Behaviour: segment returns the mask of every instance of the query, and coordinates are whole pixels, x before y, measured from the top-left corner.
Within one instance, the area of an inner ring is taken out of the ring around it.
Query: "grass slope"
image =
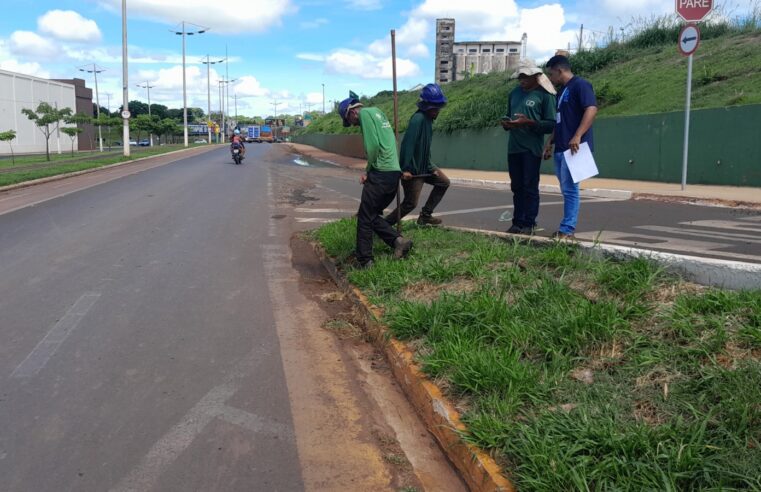
[[[315,236],[348,274],[349,279],[383,309],[392,333],[415,348],[423,370],[447,392],[464,413],[468,438],[501,461],[520,490],[761,490],[761,291],[733,292],[690,285],[670,276],[644,258],[620,262],[590,258],[568,244],[539,247],[477,235],[432,228],[408,227],[406,233],[417,245],[407,260],[394,261],[388,248],[378,243],[374,268],[355,271],[348,260],[354,246],[355,221],[345,220],[323,226]]]
[[[631,115],[683,110],[687,59],[679,54],[676,47],[678,26],[656,24],[643,30],[626,43],[612,43],[605,48],[580,53],[571,57],[576,73],[589,79],[595,87],[600,105],[600,116]],[[761,21],[754,17],[740,25],[703,26],[703,41],[694,57],[692,106],[697,109],[761,103]],[[475,76],[471,79],[448,84],[443,88],[450,102],[433,127],[440,131],[497,126],[498,119],[505,112],[507,95],[516,84],[506,73]],[[332,112],[316,121],[301,132],[310,133],[359,133],[358,128],[344,129],[336,112]],[[408,119],[416,110],[417,91],[404,91],[399,94],[400,132],[406,129]],[[392,92],[386,91],[362,100],[367,105],[379,107],[391,118],[393,111]]]

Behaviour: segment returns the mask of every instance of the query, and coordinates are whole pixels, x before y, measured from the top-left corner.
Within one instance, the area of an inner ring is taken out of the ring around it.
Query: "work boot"
[[[516,225],[512,225],[506,232],[510,234],[520,234],[522,230],[522,228],[521,227]]]
[[[394,244],[394,258],[399,259],[406,257],[409,253],[412,248],[413,244],[412,240],[400,236],[395,239]]]
[[[556,232],[551,235],[551,239],[560,240],[574,240],[576,239],[574,234],[572,233],[566,233],[559,231]]]
[[[431,225],[433,226],[442,224],[442,220],[431,215],[421,214],[417,220],[417,225]]]
[[[359,264],[357,268],[363,270],[372,268],[374,266],[374,262],[373,260],[369,260],[367,261]]]

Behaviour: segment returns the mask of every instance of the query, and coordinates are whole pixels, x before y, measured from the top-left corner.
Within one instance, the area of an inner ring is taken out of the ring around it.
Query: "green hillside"
[[[624,43],[612,42],[607,47],[575,54],[571,59],[575,73],[589,79],[597,91],[601,117],[683,110],[684,106],[687,59],[678,53],[676,44],[679,26],[673,22],[656,21]],[[757,15],[741,21],[701,26],[703,39],[693,61],[693,108],[708,108],[761,103],[761,21]],[[475,76],[471,79],[447,84],[444,90],[450,102],[435,124],[435,130],[446,131],[468,128],[494,127],[505,110],[507,93],[517,84],[506,73]],[[310,133],[358,133],[358,128],[343,129],[337,113],[333,112],[317,120],[303,132]],[[399,94],[400,131],[404,131],[409,117],[416,109],[417,91],[404,91]],[[393,105],[391,90],[362,100],[367,105],[377,106],[392,119]],[[354,92],[361,92],[361,87],[356,87]]]

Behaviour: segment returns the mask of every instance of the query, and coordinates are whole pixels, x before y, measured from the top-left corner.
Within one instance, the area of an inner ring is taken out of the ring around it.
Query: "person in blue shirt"
[[[550,72],[549,76],[554,85],[559,87],[558,94],[555,130],[544,149],[544,159],[554,156],[555,168],[564,200],[564,214],[558,230],[552,237],[558,239],[573,239],[577,223],[580,202],[579,193],[579,185],[573,181],[563,153],[569,149],[573,155],[585,141],[594,152],[594,142],[592,126],[597,113],[596,97],[591,84],[586,80],[573,74],[568,57],[557,55],[549,60],[546,65]]]

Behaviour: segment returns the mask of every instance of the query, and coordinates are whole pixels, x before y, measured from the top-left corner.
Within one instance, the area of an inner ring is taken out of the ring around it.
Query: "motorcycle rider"
[[[243,139],[240,134],[240,129],[236,128],[233,133],[231,140],[231,151],[235,146],[237,144],[241,150],[241,160],[245,155],[246,151]]]

